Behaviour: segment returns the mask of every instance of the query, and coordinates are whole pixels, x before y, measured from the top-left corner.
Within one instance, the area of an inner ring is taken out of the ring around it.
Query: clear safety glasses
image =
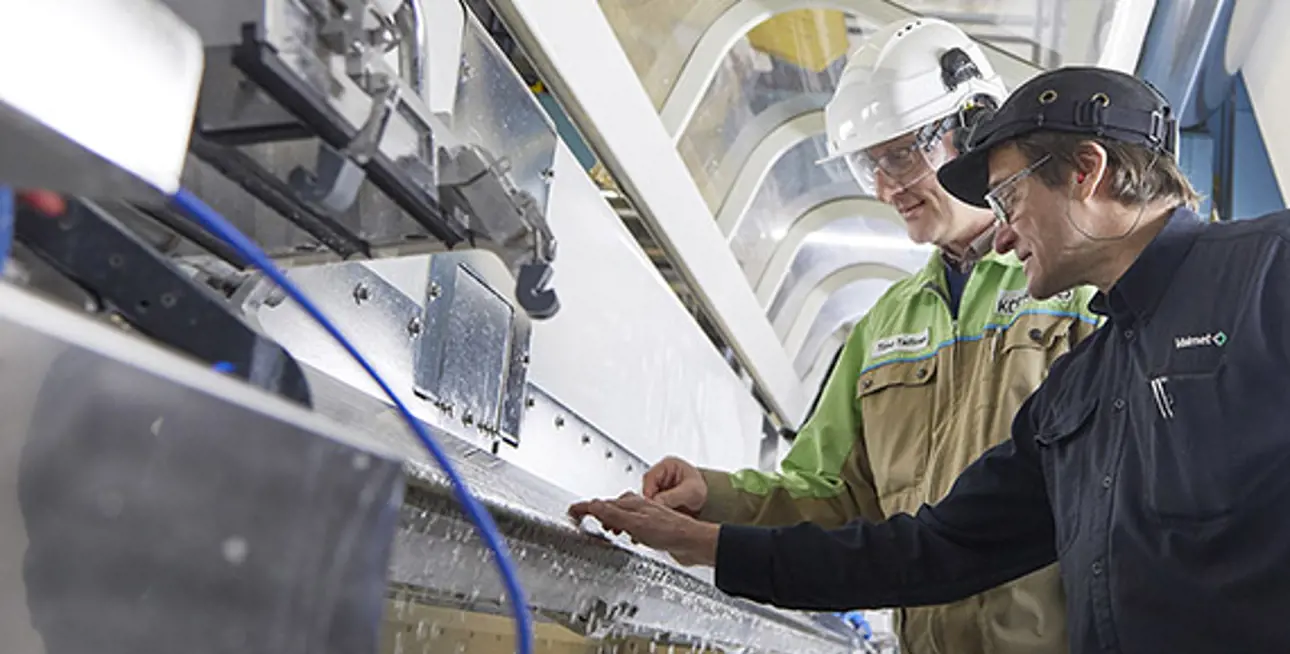
[[[985,193],[985,200],[999,223],[1009,225],[1013,222],[1011,214],[1017,199],[1017,195],[1015,191],[1016,184],[1032,174],[1052,157],[1046,154],[1028,166],[1010,176]]]
[[[907,145],[881,146],[849,154],[844,158],[851,173],[865,193],[877,197],[879,178],[881,174],[884,190],[897,193],[917,183],[933,173],[946,162],[947,157],[942,139],[934,138],[929,140],[917,139]]]

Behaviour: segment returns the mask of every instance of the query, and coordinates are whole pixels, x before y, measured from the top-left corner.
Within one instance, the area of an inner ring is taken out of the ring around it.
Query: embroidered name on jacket
[[[922,350],[928,346],[930,338],[929,330],[925,329],[920,333],[894,335],[876,341],[873,346],[871,356],[875,358],[894,352],[914,352]]]
[[[1002,314],[1014,314],[1020,309],[1022,305],[1032,299],[1027,290],[1023,289],[1000,291],[997,298],[995,312]],[[1073,291],[1067,290],[1053,296],[1049,299],[1066,302],[1073,298]]]

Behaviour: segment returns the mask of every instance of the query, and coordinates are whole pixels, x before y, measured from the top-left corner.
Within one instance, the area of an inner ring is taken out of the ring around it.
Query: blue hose
[[[0,186],[0,274],[1,276],[10,253],[14,229],[15,198],[12,189],[7,186]]]
[[[491,550],[503,581],[515,621],[517,645],[520,654],[531,654],[533,650],[533,633],[532,618],[511,557],[505,542],[488,512],[470,492],[440,447],[432,438],[425,426],[413,416],[406,406],[350,342],[292,282],[274,265],[260,248],[215,211],[185,189],[180,189],[173,197],[173,202],[206,230],[228,244],[242,257],[264,273],[303,309],[342,346],[390,398],[423,445],[450,479],[455,495],[487,546]]]

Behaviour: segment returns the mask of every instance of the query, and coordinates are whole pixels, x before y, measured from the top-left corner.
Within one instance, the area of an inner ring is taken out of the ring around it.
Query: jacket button
[[[1125,401],[1121,398],[1116,398],[1113,402],[1113,406],[1114,410],[1119,411],[1123,410],[1125,405]]]
[[[1043,333],[1040,329],[1036,328],[1029,329],[1028,335],[1030,339],[1036,342],[1041,342],[1043,339]]]
[[[1112,477],[1108,475],[1102,479],[1102,487],[1105,489],[1109,489],[1113,486],[1113,481]]]
[[[1103,571],[1103,565],[1101,561],[1095,561],[1091,567],[1092,574],[1095,576],[1100,576]]]
[[[916,370],[915,374],[917,378],[924,378],[927,374],[926,368],[920,368]]]

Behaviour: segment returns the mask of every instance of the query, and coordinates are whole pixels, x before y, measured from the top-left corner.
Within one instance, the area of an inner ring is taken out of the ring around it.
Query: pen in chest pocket
[[[1174,403],[1173,399],[1166,388],[1166,384],[1168,380],[1168,376],[1158,376],[1149,381],[1157,409],[1163,419],[1169,420],[1174,417],[1173,407]]]

